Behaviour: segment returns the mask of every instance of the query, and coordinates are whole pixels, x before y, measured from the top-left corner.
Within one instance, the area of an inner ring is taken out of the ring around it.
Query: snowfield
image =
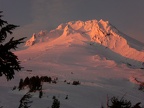
[[[106,107],[107,95],[110,99],[113,95],[120,98],[124,96],[125,99],[130,100],[134,104],[141,101],[144,106],[144,92],[138,90],[139,84],[135,79],[139,81],[144,82],[144,65],[143,67],[144,59],[144,50],[143,52],[144,45],[141,43],[125,35],[119,31],[107,21],[99,20],[101,21],[93,20],[89,21],[73,21],[63,24],[59,25],[56,29],[49,32],[45,31],[41,31],[40,33],[35,33],[26,43],[27,48],[19,51],[14,52],[19,58],[24,69],[20,72],[16,73],[15,78],[11,81],[7,82],[5,78],[3,77],[0,78],[0,105],[6,108],[17,108],[19,105],[19,101],[28,90],[28,89],[23,90],[19,91],[18,89],[12,90],[13,86],[18,86],[20,79],[23,78],[35,76],[49,76],[55,78],[59,78],[56,84],[43,83],[43,96],[40,100],[38,92],[32,93],[32,101],[31,108],[44,108],[51,107],[53,101],[52,97],[55,96],[60,102],[60,108],[101,108],[102,105]],[[72,85],[72,81],[79,81],[81,85]],[[65,99],[67,95],[69,99]]]

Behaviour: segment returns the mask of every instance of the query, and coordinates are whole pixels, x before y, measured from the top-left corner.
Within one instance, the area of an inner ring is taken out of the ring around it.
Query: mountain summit
[[[96,20],[82,21],[78,20],[80,21],[71,21],[67,23],[61,24],[55,29],[50,31],[51,32],[43,31],[42,31],[36,34],[34,33],[32,37],[27,41],[26,42],[25,46],[35,46],[37,43],[40,47],[43,44],[48,45],[46,44],[56,45],[60,45],[64,44],[68,45],[77,44],[82,44],[86,43],[91,46],[96,48],[98,45],[106,49],[104,50],[109,50],[110,53],[107,54],[109,59],[116,59],[113,57],[125,58],[125,59],[129,65],[133,64],[137,63],[136,64],[140,65],[140,67],[143,67],[144,57],[144,52],[143,48],[144,45],[136,40],[133,39],[121,32],[107,21],[101,20]],[[112,53],[116,53],[114,57]],[[96,49],[99,50],[101,49]]]

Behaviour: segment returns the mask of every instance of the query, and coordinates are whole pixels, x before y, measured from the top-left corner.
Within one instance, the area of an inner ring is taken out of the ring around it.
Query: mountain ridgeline
[[[100,56],[102,55],[106,58],[112,60],[113,60],[118,63],[124,63],[134,68],[139,68],[143,69],[144,67],[144,44],[128,36],[121,32],[115,27],[107,21],[99,20],[101,21],[96,20],[82,21],[78,20],[80,21],[71,21],[67,23],[61,24],[55,29],[50,31],[51,32],[45,31],[41,31],[38,33],[34,33],[30,39],[26,41],[25,47],[26,46],[28,46],[30,48],[35,46],[36,49],[36,45],[40,47],[41,46],[45,46],[45,48],[48,44],[55,45],[60,45],[58,46],[65,44],[67,47],[67,45],[71,46],[75,44],[83,46],[85,46],[85,44],[90,47],[92,47],[94,51],[98,50],[101,52],[96,54]]]

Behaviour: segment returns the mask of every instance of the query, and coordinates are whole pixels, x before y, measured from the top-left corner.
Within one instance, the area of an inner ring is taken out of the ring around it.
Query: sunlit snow
[[[19,106],[19,101],[23,95],[28,91],[26,90],[20,90],[22,91],[15,90],[13,91],[11,90],[13,86],[18,86],[20,78],[30,77],[38,75],[41,76],[45,76],[58,77],[58,81],[57,84],[51,84],[43,83],[43,89],[44,95],[40,100],[37,93],[32,93],[33,97],[32,96],[33,103],[31,104],[31,108],[42,108],[51,107],[52,103],[52,97],[55,96],[60,100],[61,108],[100,108],[101,105],[106,106],[107,96],[111,97],[116,96],[120,97],[125,96],[126,99],[132,101],[133,105],[134,104],[141,101],[144,106],[144,92],[138,90],[139,84],[136,79],[140,81],[144,82],[144,72],[143,68],[144,56],[143,45],[125,35],[119,31],[107,21],[99,20],[101,21],[93,20],[87,21],[72,21],[60,25],[55,29],[49,32],[47,31],[42,31],[39,33],[35,33],[26,43],[26,48],[22,50],[14,52],[18,56],[21,61],[23,68],[21,72],[15,74],[15,78],[8,83],[4,77],[0,77],[0,90],[1,88],[0,97],[0,105],[4,106],[4,108],[15,108]],[[77,86],[65,83],[65,79],[68,82],[76,81],[80,81],[81,84]],[[66,100],[65,98],[68,94],[68,99]],[[32,72],[26,71],[28,70],[32,70]]]

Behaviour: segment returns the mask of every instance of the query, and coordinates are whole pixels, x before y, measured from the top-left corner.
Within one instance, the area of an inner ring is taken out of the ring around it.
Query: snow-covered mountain
[[[124,98],[129,101],[131,101],[133,105],[139,102],[144,106],[144,92],[138,90],[140,84],[144,82],[144,68],[143,64],[144,60],[144,45],[121,32],[113,26],[107,21],[99,20],[101,21],[93,20],[88,21],[73,21],[59,25],[57,28],[49,32],[47,31],[41,31],[38,33],[34,33],[32,37],[25,44],[26,48],[18,51],[14,52],[18,57],[21,62],[21,65],[24,67],[21,72],[16,72],[15,76],[13,80],[8,82],[4,76],[0,77],[0,106],[3,106],[5,108],[18,108],[21,99],[29,90],[26,85],[23,90],[19,91],[18,87],[20,79],[30,78],[34,76],[48,76],[54,79],[57,78],[57,83],[50,83],[42,82],[42,90],[43,94],[42,98],[39,98],[39,91],[31,92],[32,98],[33,103],[29,103],[31,107],[29,108],[42,108],[51,107],[53,100],[54,95],[60,102],[62,108],[100,108],[103,106],[106,108],[107,101],[107,96],[110,98],[114,96],[120,99]],[[80,85],[76,86],[72,84],[74,80],[80,82]]]
[[[26,41],[25,47],[26,46],[27,46],[31,48],[36,48],[36,50],[39,46],[41,50],[49,46],[54,46],[59,45],[71,46],[75,44],[80,45],[84,47],[92,48],[96,55],[102,56],[106,58],[107,59],[113,60],[118,63],[124,63],[134,68],[144,68],[144,44],[139,42],[138,41],[133,39],[121,32],[115,27],[107,21],[99,20],[101,21],[93,20],[86,21],[82,21],[78,20],[80,21],[72,21],[60,25],[55,29],[49,32],[45,31],[41,31],[38,33],[34,33],[30,39]]]

